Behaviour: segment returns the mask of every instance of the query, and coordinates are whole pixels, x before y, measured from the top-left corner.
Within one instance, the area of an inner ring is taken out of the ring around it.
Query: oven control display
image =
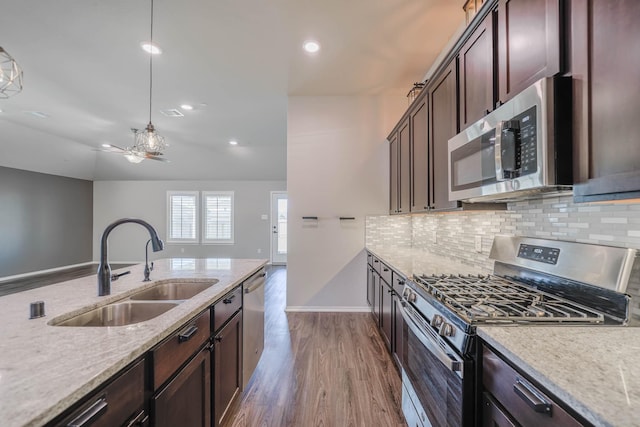
[[[522,244],[519,247],[518,257],[535,261],[556,265],[560,253],[560,249],[556,248],[536,246],[532,245]]]

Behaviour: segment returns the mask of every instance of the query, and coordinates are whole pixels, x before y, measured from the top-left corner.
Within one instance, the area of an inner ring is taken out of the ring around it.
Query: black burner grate
[[[563,298],[558,297],[494,275],[482,276],[453,276],[424,276],[416,277],[416,282],[424,288],[427,292],[446,305],[466,321],[470,323],[499,322],[548,322],[603,323],[604,317],[601,313]]]

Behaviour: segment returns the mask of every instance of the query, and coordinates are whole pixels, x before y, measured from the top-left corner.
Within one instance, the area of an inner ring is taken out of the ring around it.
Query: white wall
[[[166,192],[170,190],[225,191],[234,191],[235,215],[234,236],[236,242],[232,245],[166,244],[163,252],[153,253],[150,248],[150,259],[173,257],[195,257],[269,258],[270,244],[270,221],[261,219],[261,214],[270,217],[270,191],[286,190],[286,183],[282,181],[94,181],[93,259],[97,261],[100,255],[100,238],[105,227],[115,220],[127,217],[140,218],[150,223],[158,232],[162,239],[166,241],[167,231],[167,205]],[[147,231],[137,224],[123,224],[112,231],[108,240],[109,262],[144,262],[145,244],[149,237]]]
[[[366,310],[366,285],[364,243],[364,227],[366,214],[382,214],[388,212],[388,197],[389,149],[386,137],[406,109],[406,99],[402,97],[371,96],[347,97],[290,97],[288,112],[287,157],[287,187],[289,197],[287,295],[288,310]],[[301,216],[319,216],[319,221],[303,221]],[[355,216],[355,221],[339,221],[338,216]]]

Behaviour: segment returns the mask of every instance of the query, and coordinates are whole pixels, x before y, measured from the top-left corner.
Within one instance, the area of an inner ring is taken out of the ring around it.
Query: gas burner
[[[415,277],[416,282],[428,293],[436,299],[440,301],[468,323],[501,322],[552,322],[601,323],[605,320],[602,314],[589,308],[565,299],[495,275],[451,275],[447,276],[423,276]]]

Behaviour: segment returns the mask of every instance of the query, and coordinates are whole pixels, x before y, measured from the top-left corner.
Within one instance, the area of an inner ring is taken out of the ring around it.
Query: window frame
[[[235,196],[234,191],[202,191],[201,204],[201,243],[204,245],[233,245],[235,242]],[[207,205],[207,198],[211,196],[219,197],[222,196],[230,196],[231,200],[231,220],[230,226],[231,230],[230,235],[230,239],[210,239],[206,237]]]
[[[171,190],[167,192],[167,236],[166,241],[167,243],[182,244],[200,244],[200,191],[175,191]],[[184,196],[195,197],[195,218],[194,222],[195,234],[195,238],[172,238],[172,214],[171,210],[172,204],[172,196]]]

